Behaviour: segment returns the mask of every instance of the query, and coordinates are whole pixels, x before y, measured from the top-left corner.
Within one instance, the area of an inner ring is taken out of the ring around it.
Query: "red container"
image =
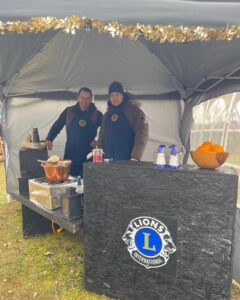
[[[103,161],[103,150],[101,149],[95,148],[97,149],[93,149],[93,163],[102,163]]]
[[[61,160],[57,163],[55,164],[51,164],[45,163],[47,164],[41,164],[41,165],[44,169],[47,180],[51,182],[62,182],[67,180],[68,179],[70,170],[71,162],[70,160]]]

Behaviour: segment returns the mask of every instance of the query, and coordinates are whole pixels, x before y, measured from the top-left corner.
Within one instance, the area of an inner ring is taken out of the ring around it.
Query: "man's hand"
[[[91,147],[94,148],[96,147],[96,141],[94,139],[90,144]]]
[[[45,143],[48,150],[52,150],[53,145],[52,141],[48,140],[47,139]]]

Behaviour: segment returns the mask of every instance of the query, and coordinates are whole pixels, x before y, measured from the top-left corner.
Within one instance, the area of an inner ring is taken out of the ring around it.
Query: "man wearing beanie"
[[[148,125],[143,112],[137,105],[131,102],[128,96],[124,91],[124,89],[121,83],[115,81],[110,84],[109,89],[108,111],[104,114],[99,136],[99,144],[103,149],[106,158],[117,160],[140,160],[147,143],[148,135]]]

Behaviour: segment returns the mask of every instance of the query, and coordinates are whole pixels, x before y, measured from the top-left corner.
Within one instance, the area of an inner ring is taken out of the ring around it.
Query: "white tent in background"
[[[4,104],[4,134],[7,152],[7,183],[8,191],[13,191],[16,187],[16,175],[18,171],[18,149],[23,136],[34,127],[38,127],[43,138],[51,123],[66,105],[72,104],[70,92],[75,92],[82,86],[92,87],[98,105],[104,110],[105,104],[101,99],[106,99],[107,87],[112,80],[121,81],[129,92],[133,94],[141,101],[150,123],[150,140],[144,158],[152,160],[152,152],[157,143],[175,143],[189,149],[189,138],[192,121],[192,106],[207,99],[231,92],[240,90],[240,39],[227,40],[240,35],[238,26],[227,30],[226,25],[238,23],[239,1],[183,1],[179,0],[165,1],[100,1],[63,1],[51,2],[44,0],[40,2],[25,0],[20,2],[15,0],[7,2],[0,0],[1,9],[0,16],[0,31],[5,34],[0,35],[0,94]],[[68,34],[60,29],[48,29],[41,26],[41,20],[34,21],[43,32],[30,32],[31,28],[21,34],[16,31],[20,30],[17,24],[11,30],[11,22],[7,25],[10,29],[2,27],[8,22],[19,20],[28,22],[31,17],[40,16],[45,17],[50,16],[61,18],[72,15],[87,16],[87,20],[80,30],[70,24],[67,29],[76,34]],[[132,25],[136,29],[139,24],[152,25],[156,24],[176,26],[185,26],[179,34],[175,32],[166,34],[166,42],[160,43],[158,38],[151,37],[151,27],[145,27],[145,34],[149,31],[150,41],[141,34],[138,39],[119,38],[121,27],[109,20],[115,20],[125,25]],[[204,39],[205,28],[223,26],[224,34],[219,31],[215,35],[219,40],[204,41],[188,39],[186,33],[183,39],[179,38],[190,26],[195,26],[191,34],[198,34],[196,39]],[[64,143],[64,134],[57,141],[55,150],[60,153]],[[94,23],[92,19],[98,19],[106,26],[104,34]]]

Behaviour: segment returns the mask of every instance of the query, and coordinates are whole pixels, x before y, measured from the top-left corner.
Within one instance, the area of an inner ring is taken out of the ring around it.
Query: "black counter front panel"
[[[85,186],[84,209],[85,257],[85,285],[86,289],[118,299],[186,300],[195,299],[211,299],[218,300],[230,298],[230,293],[232,274],[232,262],[235,218],[236,210],[237,177],[234,171],[229,169],[211,171],[196,169],[168,170],[156,170],[148,163],[123,162],[97,165],[93,164],[84,164],[84,182]]]

